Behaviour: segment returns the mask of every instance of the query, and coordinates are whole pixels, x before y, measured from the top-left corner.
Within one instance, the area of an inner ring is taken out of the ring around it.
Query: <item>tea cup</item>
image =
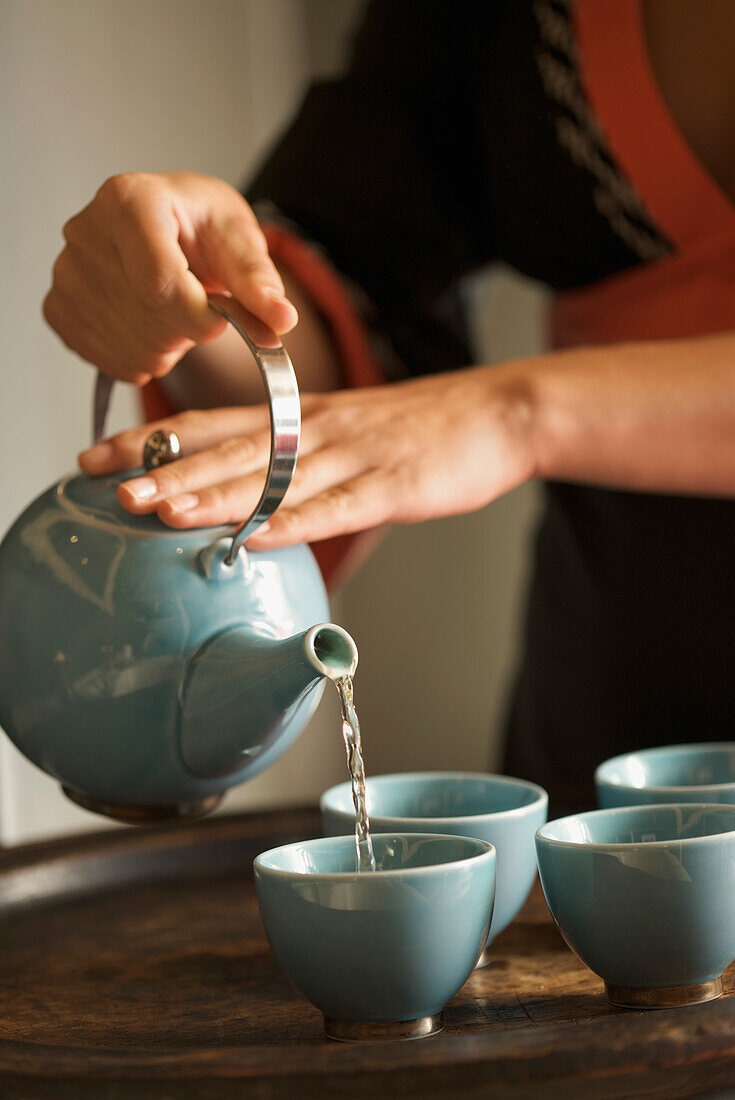
[[[722,973],[735,957],[735,807],[685,803],[618,808],[588,812],[552,821],[537,830],[536,843],[541,884],[551,913],[565,940],[581,961],[604,980],[609,1002],[626,1007],[670,1007],[710,1000],[722,994]]]
[[[358,872],[354,835],[306,840],[264,852],[254,860],[255,885],[265,932],[276,960],[298,990],[322,1012],[328,1037],[346,1040],[424,1037],[441,1031],[444,1007],[469,977],[486,937],[492,913],[495,885],[495,851],[489,843],[469,837],[396,833],[372,837],[377,870]]]
[[[595,772],[595,780],[598,802],[601,808],[631,805],[684,802],[735,804],[735,742],[685,744],[641,750],[611,758],[599,765]]]
[[[526,900],[537,873],[534,840],[535,830],[547,820],[548,796],[542,788],[528,781],[505,776],[467,772],[417,772],[369,777],[366,783],[366,802],[371,828],[375,834],[394,831],[433,832],[474,837],[491,843],[497,850],[497,881],[494,913],[488,937],[488,944],[512,921]],[[350,783],[343,783],[325,791],[320,801],[324,831],[332,836],[354,832],[355,818]],[[477,965],[483,965],[490,961],[489,952],[484,950]]]

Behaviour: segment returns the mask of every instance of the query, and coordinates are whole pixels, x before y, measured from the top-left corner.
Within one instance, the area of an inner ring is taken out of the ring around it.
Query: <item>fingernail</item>
[[[195,494],[183,494],[168,500],[167,505],[172,512],[183,512],[191,510],[199,504],[199,497]]]
[[[150,498],[157,494],[158,490],[157,483],[152,478],[142,477],[143,478],[133,479],[124,483],[124,488],[137,500],[145,500]]]

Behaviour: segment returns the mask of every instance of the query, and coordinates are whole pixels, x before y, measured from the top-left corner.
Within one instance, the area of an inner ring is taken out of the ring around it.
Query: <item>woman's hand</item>
[[[283,503],[270,521],[253,535],[247,544],[254,549],[267,549],[304,541],[314,541],[387,523],[410,523],[478,509],[535,473],[532,439],[533,405],[526,375],[512,363],[501,367],[483,367],[368,389],[302,397],[302,437],[296,473]],[[144,441],[155,427],[172,429],[180,436],[184,458],[121,484],[117,493],[124,508],[139,514],[154,512],[170,527],[185,528],[240,522],[251,514],[262,492],[270,447],[269,414],[266,406],[187,412],[118,435],[84,452],[79,458],[85,473],[99,475],[140,466]]]
[[[65,247],[55,262],[52,286],[42,305],[45,318],[69,348],[113,378],[144,385],[153,377],[164,377],[192,346],[213,341],[227,324],[207,306],[207,290],[230,293],[279,334],[289,331],[297,322],[297,312],[285,296],[282,279],[270,259],[264,237],[248,204],[237,191],[219,179],[182,172],[155,174],[129,173],[107,179],[90,204],[64,226]]]

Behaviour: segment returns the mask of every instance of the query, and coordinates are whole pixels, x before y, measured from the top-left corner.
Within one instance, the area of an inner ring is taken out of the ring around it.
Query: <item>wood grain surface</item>
[[[573,957],[554,928],[538,887],[513,925],[496,941],[494,963],[473,975],[447,1008],[445,1032],[435,1038],[403,1043],[340,1044],[323,1039],[320,1015],[288,983],[269,952],[258,915],[251,870],[253,856],[268,847],[319,832],[318,815],[309,811],[213,818],[193,825],[117,831],[17,849],[0,855],[0,1098],[98,1100],[216,1100],[227,1097],[451,1097],[534,1098],[691,1097],[735,1085],[735,972],[726,974],[726,997],[698,1007],[652,1012],[618,1010],[606,1005],[601,982]]]

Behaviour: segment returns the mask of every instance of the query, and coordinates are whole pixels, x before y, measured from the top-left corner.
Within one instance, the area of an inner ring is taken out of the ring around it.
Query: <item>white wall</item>
[[[104,177],[128,169],[190,168],[239,182],[296,103],[310,66],[331,67],[356,6],[351,0],[124,0],[0,0],[0,146],[3,156],[0,214],[0,324],[4,349],[0,365],[0,529],[5,529],[25,503],[71,466],[89,437],[92,375],[44,326],[39,312],[64,220],[86,203]],[[334,617],[354,631],[362,656],[356,692],[362,716],[368,765],[375,772],[397,767],[485,767],[497,724],[503,682],[512,661],[518,592],[524,570],[523,537],[533,514],[533,493],[524,489],[478,515],[393,533],[334,603]],[[274,768],[230,796],[226,809],[312,799],[327,784],[343,777],[344,761],[334,700],[327,697],[309,730]],[[101,827],[102,821],[65,801],[52,781],[24,761],[3,736],[0,742],[0,842],[12,843],[58,831]],[[540,298],[526,285],[494,280],[479,289],[479,341],[484,353],[499,356],[536,347]],[[137,413],[131,393],[117,393],[113,427],[130,423]]]

